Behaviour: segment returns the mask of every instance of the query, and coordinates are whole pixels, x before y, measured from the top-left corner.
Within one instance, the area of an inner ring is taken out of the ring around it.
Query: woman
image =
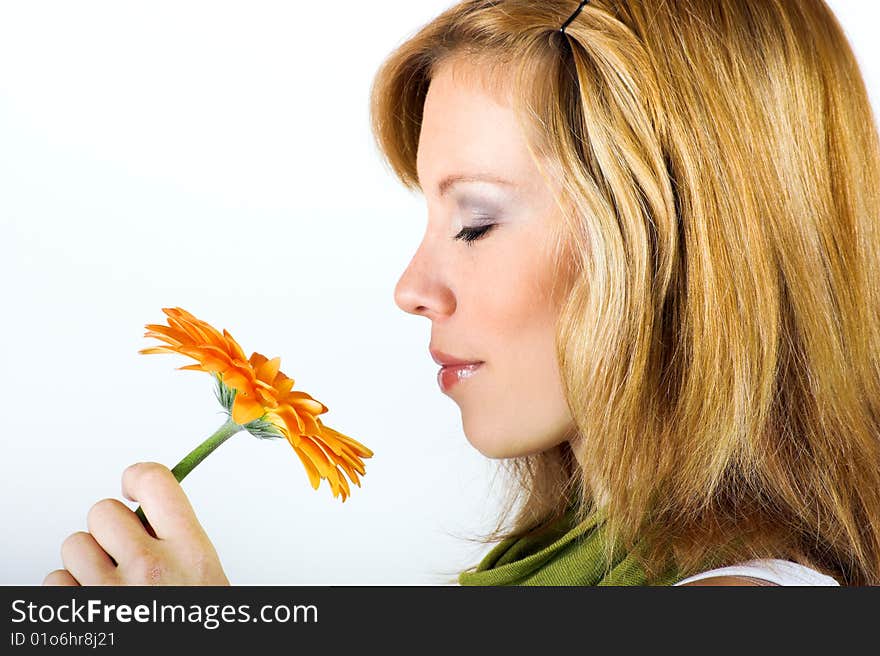
[[[373,126],[379,146],[401,181],[425,194],[429,213],[426,235],[394,291],[400,308],[431,320],[431,354],[441,365],[440,386],[460,407],[465,435],[478,451],[509,465],[517,484],[492,536],[498,543],[478,566],[460,574],[461,584],[880,584],[880,146],[864,83],[843,32],[823,0],[688,0],[503,1],[472,0],[453,6],[396,49],[376,76],[372,98]],[[50,573],[45,583],[229,583],[181,488],[163,466],[145,462],[125,470],[122,489],[141,503],[160,540],[148,535],[125,505],[108,499],[91,508],[88,533],[73,534],[62,546],[65,569]]]

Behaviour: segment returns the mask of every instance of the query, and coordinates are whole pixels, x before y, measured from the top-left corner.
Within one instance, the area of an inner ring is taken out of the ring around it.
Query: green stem
[[[235,423],[230,416],[226,422],[215,432],[186,456],[171,470],[178,483],[203,460],[219,446],[230,437],[243,429],[242,425]],[[134,511],[146,528],[151,528],[147,519],[140,506]]]

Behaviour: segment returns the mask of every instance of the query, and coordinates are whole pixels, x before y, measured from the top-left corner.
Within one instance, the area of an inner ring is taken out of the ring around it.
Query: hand
[[[135,513],[119,500],[110,498],[99,501],[90,510],[87,517],[88,532],[79,531],[66,538],[60,549],[65,569],[55,570],[46,576],[42,585],[230,585],[213,546],[200,524],[182,488],[169,469],[160,463],[145,462],[132,465],[122,473],[122,492],[126,499],[139,502],[154,532],[149,532]]]

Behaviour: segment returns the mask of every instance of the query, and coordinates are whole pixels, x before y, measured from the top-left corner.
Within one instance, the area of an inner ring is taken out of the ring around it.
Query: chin
[[[524,444],[507,434],[487,434],[476,431],[465,430],[465,434],[470,444],[485,457],[492,459],[506,459],[526,456],[535,454],[545,450],[550,447]]]
[[[568,439],[571,435],[570,430],[564,431],[557,431],[541,439],[535,439],[533,434],[530,439],[528,435],[515,435],[513,430],[498,429],[490,430],[477,428],[469,425],[465,422],[463,429],[467,439],[472,446],[483,455],[492,459],[507,459],[534,455],[555,447]]]
[[[466,422],[464,423],[463,430],[467,439],[471,446],[487,458],[498,459],[511,457],[509,446],[503,435],[493,432],[482,430],[478,430],[468,426]]]
[[[496,445],[485,446],[469,438],[471,445],[484,456],[491,459],[506,459],[515,457],[519,454],[500,448]]]

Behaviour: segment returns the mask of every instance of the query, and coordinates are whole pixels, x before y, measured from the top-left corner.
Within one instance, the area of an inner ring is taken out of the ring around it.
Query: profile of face
[[[555,349],[555,324],[561,306],[552,293],[555,255],[550,228],[563,218],[553,190],[533,161],[513,110],[495,93],[487,91],[472,63],[443,63],[432,78],[425,102],[417,155],[418,179],[429,210],[426,233],[395,288],[395,303],[406,312],[426,317],[432,323],[430,348],[461,360],[483,362],[474,372],[442,390],[459,405],[466,439],[480,452],[494,459],[536,454],[570,438],[573,421],[565,400]]]

